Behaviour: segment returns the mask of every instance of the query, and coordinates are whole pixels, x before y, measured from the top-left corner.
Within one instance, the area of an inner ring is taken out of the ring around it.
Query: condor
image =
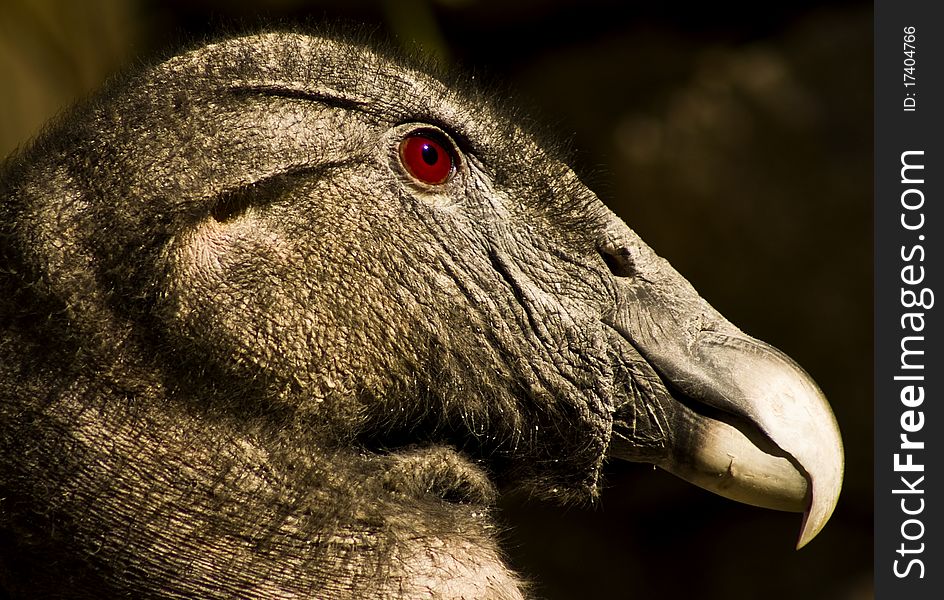
[[[804,514],[800,546],[825,526],[839,495],[843,462],[839,431],[826,400],[811,379],[786,356],[731,325],[584,185],[551,147],[540,145],[510,111],[485,94],[358,44],[295,33],[265,33],[206,45],[124,79],[48,127],[41,137],[6,163],[0,182],[0,581],[10,597],[273,598],[520,598],[529,593],[501,558],[491,513],[498,490],[518,488],[563,501],[592,500],[605,459],[648,462],[733,499]]]

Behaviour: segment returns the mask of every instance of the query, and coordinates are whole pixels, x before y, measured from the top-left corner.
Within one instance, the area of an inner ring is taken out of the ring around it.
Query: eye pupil
[[[423,183],[431,185],[439,185],[447,182],[455,169],[453,154],[446,149],[443,144],[424,133],[414,133],[403,140],[400,144],[400,159],[407,172],[414,178]]]
[[[423,145],[422,150],[422,157],[425,163],[431,166],[435,165],[439,159],[439,154],[435,147],[428,143]]]

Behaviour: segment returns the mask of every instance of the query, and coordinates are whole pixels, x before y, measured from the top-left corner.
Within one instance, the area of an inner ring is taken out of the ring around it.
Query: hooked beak
[[[802,548],[824,527],[835,507],[841,487],[844,458],[839,428],[827,401],[815,382],[794,361],[773,347],[743,334],[711,308],[668,263],[652,254],[646,275],[622,287],[624,310],[618,310],[610,326],[635,349],[662,382],[665,448],[663,453],[643,455],[633,446],[635,420],[632,403],[617,407],[609,456],[653,463],[683,479],[725,497],[761,507],[805,513],[797,547]]]

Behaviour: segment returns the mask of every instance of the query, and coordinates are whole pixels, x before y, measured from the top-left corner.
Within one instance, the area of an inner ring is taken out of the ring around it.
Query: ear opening
[[[331,169],[344,165],[344,162],[333,162],[312,166],[300,167],[269,175],[260,179],[229,190],[225,190],[217,195],[214,203],[210,210],[210,216],[220,223],[227,223],[240,217],[253,207],[263,207],[274,202],[285,195],[306,179],[316,179],[322,176]]]
[[[254,189],[255,185],[249,187],[221,194],[212,208],[210,214],[218,223],[225,223],[234,220],[246,212],[253,203]]]
[[[230,222],[245,214],[252,206],[263,206],[272,202],[284,194],[297,177],[297,173],[287,172],[273,175],[237,188],[220,193],[211,209],[210,214],[217,222],[222,223]]]

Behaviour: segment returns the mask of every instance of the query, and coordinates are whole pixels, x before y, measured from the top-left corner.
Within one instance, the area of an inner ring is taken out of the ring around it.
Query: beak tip
[[[751,339],[739,340],[753,368],[757,383],[747,384],[745,396],[765,399],[752,405],[753,416],[771,441],[790,456],[807,481],[808,488],[806,508],[796,549],[804,547],[821,531],[831,517],[838,501],[842,485],[844,466],[844,451],[840,429],[827,399],[811,377],[794,361],[778,350],[764,343]]]
[[[810,476],[812,497],[809,506],[804,514],[803,521],[797,545],[797,550],[801,549],[816,537],[832,516],[837,504],[841,489],[844,467],[844,459],[841,441],[837,441],[839,461],[833,461],[833,469]]]
[[[801,550],[816,537],[825,525],[827,519],[811,519],[811,512],[806,512],[803,517],[800,533],[796,545],[796,550]]]

